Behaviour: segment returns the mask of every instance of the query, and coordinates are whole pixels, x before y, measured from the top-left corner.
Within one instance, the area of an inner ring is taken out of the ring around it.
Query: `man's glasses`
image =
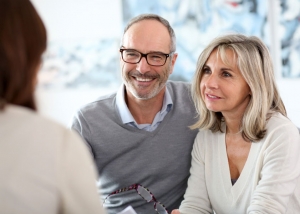
[[[174,52],[167,54],[159,52],[153,52],[145,54],[133,49],[125,49],[121,48],[120,51],[122,58],[123,61],[127,63],[134,64],[136,64],[140,62],[143,56],[144,57],[145,57],[148,64],[152,66],[163,66],[166,62],[167,58]]]
[[[105,199],[103,203],[105,203],[105,202],[108,198],[109,197],[118,193],[119,193],[132,190],[136,190],[136,191],[142,198],[148,202],[154,202],[154,208],[158,214],[168,214],[168,212],[164,205],[157,201],[153,194],[146,188],[139,184],[134,184],[128,187],[117,190],[109,194]]]

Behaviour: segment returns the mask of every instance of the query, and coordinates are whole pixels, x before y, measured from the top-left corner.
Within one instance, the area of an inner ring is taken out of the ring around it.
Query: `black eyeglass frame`
[[[119,50],[121,54],[122,60],[127,63],[132,64],[138,64],[144,56],[146,60],[148,64],[148,65],[152,66],[156,66],[157,67],[165,65],[166,62],[168,58],[169,57],[175,52],[173,51],[168,54],[160,52],[152,52],[145,54],[138,51],[134,49],[119,48],[121,49]],[[165,56],[166,56],[165,61],[162,65],[153,65],[148,62],[148,60],[147,56],[150,54],[154,54],[156,53],[161,54]],[[135,51],[139,53],[141,55],[139,60],[138,61],[134,63],[132,62],[128,62],[124,60],[123,56],[123,52],[128,50]]]
[[[156,206],[156,204],[160,204],[165,210],[168,214],[169,214],[168,210],[166,209],[165,204],[164,206],[161,202],[157,201],[157,200],[154,196],[150,191],[149,189],[139,184],[133,184],[125,188],[119,189],[111,193],[107,196],[106,197],[103,202],[103,205],[108,198],[109,197],[118,193],[119,193],[132,190],[136,190],[136,191],[142,198],[148,202],[154,202],[154,210],[155,208],[156,212],[158,212]],[[149,201],[142,196],[138,191],[138,187],[141,187],[145,189],[151,196],[151,200],[149,200]]]

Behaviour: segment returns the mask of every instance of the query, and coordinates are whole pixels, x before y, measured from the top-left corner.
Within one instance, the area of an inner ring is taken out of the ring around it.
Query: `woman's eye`
[[[223,72],[222,76],[223,75],[225,77],[231,77],[232,75],[231,74],[227,72]]]
[[[205,74],[209,74],[210,73],[210,69],[208,68],[203,68],[203,73]]]

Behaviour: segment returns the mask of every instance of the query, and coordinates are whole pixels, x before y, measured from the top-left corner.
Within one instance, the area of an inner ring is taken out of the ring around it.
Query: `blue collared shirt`
[[[129,110],[125,101],[124,88],[125,87],[122,83],[122,85],[119,89],[116,95],[116,104],[123,123],[137,128],[151,132],[155,130],[162,121],[167,114],[171,109],[173,104],[172,99],[169,92],[167,88],[166,87],[163,103],[162,109],[157,113],[154,119],[152,124],[137,124],[130,111]]]

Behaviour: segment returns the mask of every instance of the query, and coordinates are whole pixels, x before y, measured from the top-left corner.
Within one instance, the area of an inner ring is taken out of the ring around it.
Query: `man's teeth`
[[[150,81],[153,79],[146,79],[148,78],[144,79],[146,78],[140,78],[136,77],[136,80],[139,81],[145,82]]]

